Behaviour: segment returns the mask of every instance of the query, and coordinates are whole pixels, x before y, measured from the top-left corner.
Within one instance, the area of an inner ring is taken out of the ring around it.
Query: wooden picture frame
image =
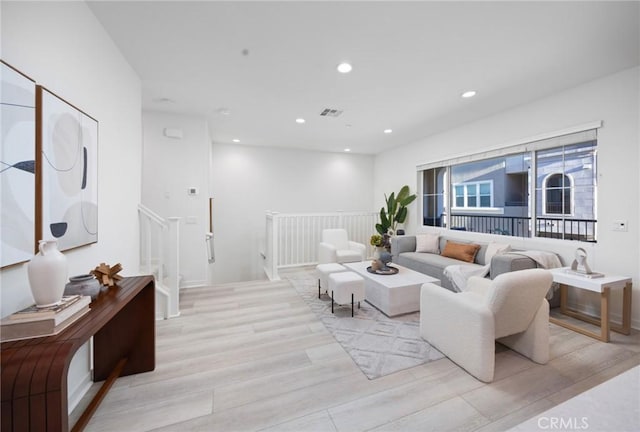
[[[57,239],[59,251],[67,250],[98,242],[98,121],[42,86],[36,86],[37,123],[36,134],[36,166],[37,200],[40,205],[36,206],[36,238],[46,240]]]
[[[0,59],[1,90],[0,106],[2,119],[0,133],[0,198],[0,268],[18,264],[29,260],[33,256],[36,243],[35,220],[36,197],[35,193],[36,187],[36,82]]]

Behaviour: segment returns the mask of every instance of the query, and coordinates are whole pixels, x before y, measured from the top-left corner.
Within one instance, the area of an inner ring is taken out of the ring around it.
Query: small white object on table
[[[629,336],[631,325],[631,309],[632,281],[631,277],[621,276],[605,275],[601,277],[591,277],[574,272],[568,267],[550,269],[554,282],[560,283],[560,311],[565,315],[600,326],[600,333],[595,333],[562,320],[550,317],[550,322],[605,342],[610,342],[610,329]],[[567,305],[567,289],[568,285],[580,289],[600,293],[601,313],[600,319],[591,317],[581,312],[571,309]],[[618,325],[609,322],[609,305],[610,293],[611,289],[623,289],[622,324]]]

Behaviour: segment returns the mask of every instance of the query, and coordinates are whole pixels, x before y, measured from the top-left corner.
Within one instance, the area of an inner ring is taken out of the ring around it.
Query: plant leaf
[[[408,185],[404,185],[401,189],[397,195],[397,200],[399,201],[403,201],[409,194],[410,190]]]
[[[381,208],[380,213],[380,218],[381,224],[384,229],[384,227],[388,228],[390,224],[389,219],[387,216],[387,213],[386,213],[384,208]]]
[[[400,200],[400,205],[405,207],[416,199],[416,194],[405,197],[403,200]]]
[[[401,208],[398,213],[398,214],[395,219],[397,223],[404,223],[406,219],[407,215],[408,212],[406,207],[401,207]]]

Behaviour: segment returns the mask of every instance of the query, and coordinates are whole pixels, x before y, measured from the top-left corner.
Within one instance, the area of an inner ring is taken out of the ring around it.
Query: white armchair
[[[530,269],[501,274],[493,280],[477,277],[469,278],[466,292],[456,293],[432,284],[424,284],[421,289],[420,328],[421,336],[445,355],[472,375],[484,382],[491,382],[494,377],[495,353],[495,340],[529,358],[537,363],[544,364],[549,361],[549,305],[545,297],[552,283],[552,277],[549,271],[541,269]]]
[[[348,240],[348,235],[346,229],[325,229],[322,233],[322,241],[319,245],[318,254],[318,261],[320,264],[331,263],[342,263],[364,261],[366,248],[364,244]]]

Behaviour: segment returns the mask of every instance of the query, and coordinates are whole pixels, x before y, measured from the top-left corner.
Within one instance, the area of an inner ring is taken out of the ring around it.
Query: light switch
[[[628,227],[627,222],[626,220],[614,220],[613,223],[613,228],[612,226],[613,231],[619,231],[626,232],[628,231]]]

